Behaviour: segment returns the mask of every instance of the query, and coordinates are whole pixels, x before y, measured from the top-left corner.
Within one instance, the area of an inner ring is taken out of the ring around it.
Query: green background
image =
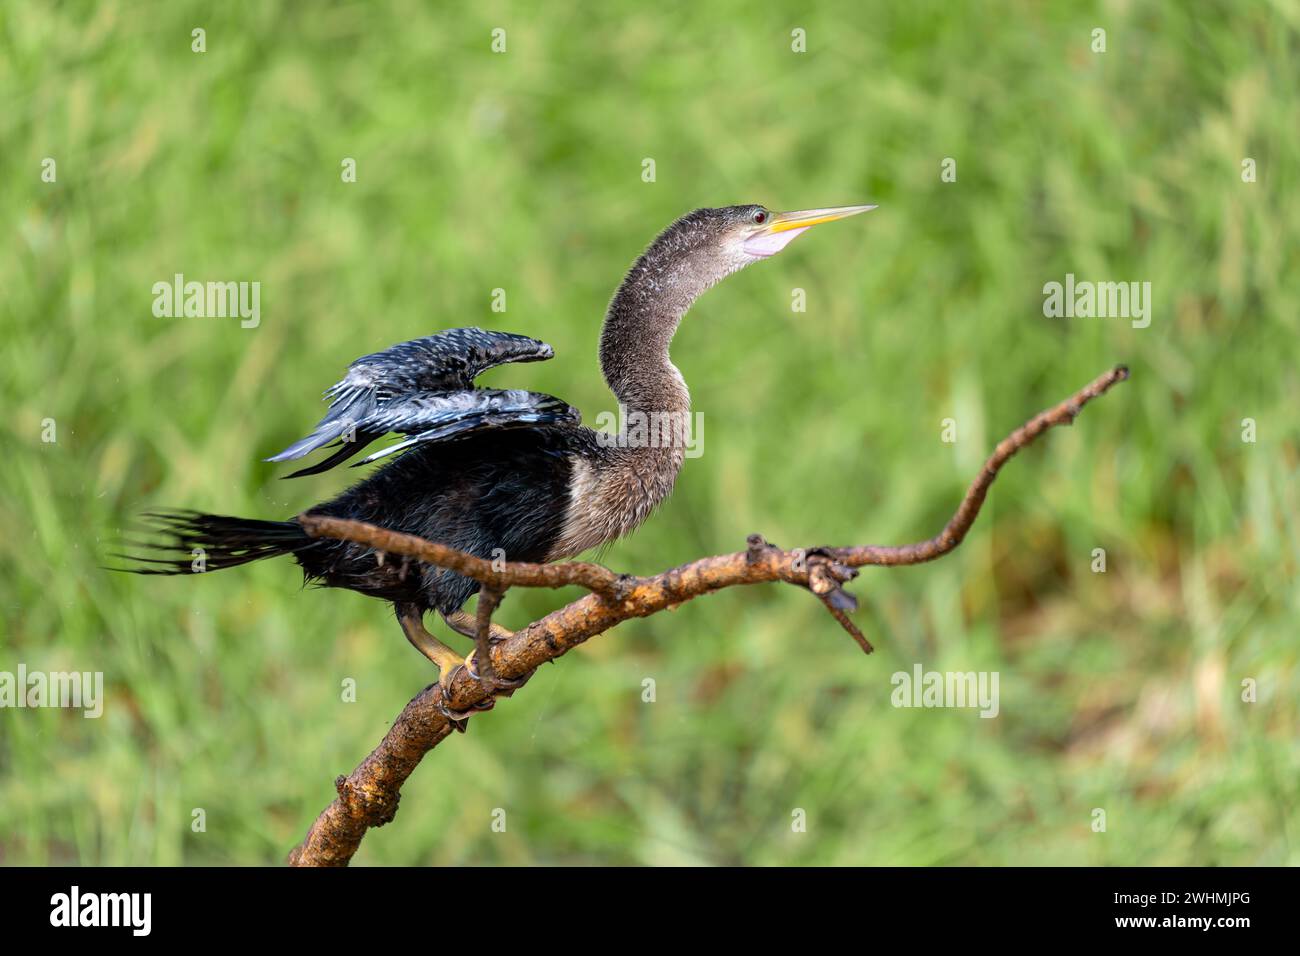
[[[476,324],[539,336],[557,349],[553,362],[494,370],[485,382],[555,392],[593,417],[614,407],[595,364],[599,320],[624,268],[662,227],[690,208],[760,201],[776,209],[877,201],[877,212],[822,228],[707,294],[686,319],[672,350],[705,421],[705,447],[651,523],[602,557],[614,569],[644,574],[740,546],[754,530],[782,545],[910,542],[938,531],[997,439],[1119,361],[1134,377],[1008,466],[965,545],[932,566],[868,570],[854,586],[876,654],[865,658],[810,595],[787,586],[734,589],[616,629],[539,672],[526,689],[431,754],[406,786],[396,822],[367,836],[356,863],[1293,864],[1300,862],[1297,537],[1300,394],[1296,265],[1300,7],[1279,3],[1145,4],[511,4],[31,3],[0,8],[0,299],[4,464],[0,471],[0,670],[102,670],[108,703],[99,721],[66,710],[0,710],[0,862],[277,864],[432,671],[406,644],[385,605],[347,592],[302,591],[297,568],[283,560],[193,580],[115,576],[99,569],[116,536],[149,505],[281,518],[335,493],[355,472],[284,482],[262,459],[305,432],[323,410],[317,398],[355,356],[442,328]],[[1000,672],[1001,715],[891,707],[891,674],[924,668]],[[261,281],[262,322],[152,316],[152,284],[180,272],[193,279]],[[1152,282],[1153,320],[1044,318],[1042,285],[1070,273],[1084,280]],[[513,591],[499,620],[518,627],[579,593]],[[508,291],[506,315],[489,310],[496,287]],[[357,160],[358,182],[341,182],[343,158]],[[206,28],[207,53],[191,52],[193,28]],[[957,182],[940,181],[943,158],[957,160]],[[506,29],[507,53],[490,52],[495,27]],[[57,160],[57,182],[41,182],[43,158]],[[806,290],[807,312],[791,312],[792,289]]]

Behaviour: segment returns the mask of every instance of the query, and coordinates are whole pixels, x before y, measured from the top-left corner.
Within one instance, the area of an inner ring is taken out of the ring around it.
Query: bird
[[[626,422],[645,415],[673,425],[666,432],[614,435],[582,425],[581,414],[561,399],[540,392],[476,387],[475,378],[496,365],[552,359],[553,348],[530,336],[472,328],[451,328],[358,358],[325,394],[329,409],[312,432],[266,461],[296,461],[323,449],[332,453],[286,478],[317,474],[341,464],[390,433],[401,439],[355,463],[385,462],[361,481],[304,513],[357,520],[424,538],[477,556],[523,562],[554,562],[609,544],[635,529],[669,496],[684,462],[689,391],[668,350],[685,314],[702,294],[732,273],[775,255],[810,228],[877,208],[857,205],[778,212],[750,204],[694,210],[673,222],[635,259],[608,305],[599,338],[599,366]],[[125,554],[134,573],[172,575],[224,569],[291,554],[309,583],[354,591],[389,602],[408,641],[438,668],[443,690],[462,666],[477,680],[488,680],[475,618],[464,609],[480,583],[444,568],[393,561],[364,544],[309,536],[297,519],[266,520],[211,514],[185,509],[162,509],[145,513],[154,537],[138,544],[146,553]],[[425,616],[435,611],[450,630],[477,641],[466,658],[426,629]],[[492,623],[489,645],[512,636],[503,626]],[[513,683],[490,674],[495,690]]]

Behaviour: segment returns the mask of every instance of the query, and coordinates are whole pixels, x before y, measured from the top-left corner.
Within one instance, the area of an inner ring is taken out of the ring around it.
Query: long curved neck
[[[689,394],[681,375],[669,358],[669,346],[683,316],[693,303],[716,279],[702,276],[680,249],[662,250],[662,239],[643,254],[632,267],[611,301],[602,330],[600,349],[601,371],[619,403],[634,411],[683,413],[689,411]]]
[[[604,377],[622,407],[618,432],[599,431],[598,446],[575,460],[571,498],[562,534],[550,552],[549,561],[573,556],[589,548],[615,540],[639,525],[671,492],[689,447],[699,447],[690,420],[690,396],[681,375],[669,359],[669,346],[681,320],[696,298],[722,277],[716,265],[701,250],[688,216],[669,227],[633,265],[609,305],[600,340],[600,360]]]

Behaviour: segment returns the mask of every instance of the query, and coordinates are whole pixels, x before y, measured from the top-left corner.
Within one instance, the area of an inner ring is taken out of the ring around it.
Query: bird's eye
[[[766,211],[760,210],[752,214],[752,221],[756,224],[762,224],[767,221],[768,215]]]

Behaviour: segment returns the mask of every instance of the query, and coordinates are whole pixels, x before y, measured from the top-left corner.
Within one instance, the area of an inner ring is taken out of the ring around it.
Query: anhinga
[[[612,442],[581,424],[578,412],[554,396],[523,391],[475,388],[474,378],[495,365],[551,359],[550,345],[519,335],[460,327],[394,346],[354,361],[344,379],[327,391],[330,409],[314,431],[268,461],[295,460],[333,443],[339,450],[288,477],[317,473],[337,465],[388,432],[405,439],[362,460],[361,465],[400,450],[406,452],[311,513],[358,520],[425,538],[478,556],[526,562],[556,561],[613,541],[636,527],[670,494],[684,458],[683,442]],[[734,271],[775,254],[809,227],[873,209],[865,205],[775,213],[755,204],[693,211],[670,225],[633,264],[609,305],[600,340],[600,361],[605,380],[627,414],[685,416],[689,411],[689,392],[668,351],[680,321],[697,297]],[[408,567],[355,542],[309,537],[295,520],[268,521],[172,510],[151,515],[164,539],[147,547],[166,556],[146,558],[138,573],[178,574],[227,568],[273,556],[293,554],[308,580],[392,601],[406,638],[439,668],[444,683],[467,661],[424,629],[424,612],[435,608],[452,630],[473,638],[476,621],[462,607],[480,587],[474,580],[434,566]]]

